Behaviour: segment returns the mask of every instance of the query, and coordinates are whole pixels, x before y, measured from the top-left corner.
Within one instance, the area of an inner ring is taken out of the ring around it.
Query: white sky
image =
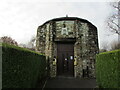
[[[38,26],[51,19],[56,18],[62,17],[66,16],[66,14],[70,17],[77,17],[81,18],[86,19],[95,25],[98,28],[99,42],[100,49],[105,42],[106,45],[110,43],[112,41],[117,41],[117,36],[116,34],[108,36],[105,35],[111,34],[107,29],[105,25],[106,24],[105,21],[107,17],[113,13],[115,13],[115,10],[109,5],[109,1],[112,1],[110,0],[102,0],[98,2],[97,0],[60,0],[56,1],[54,0],[48,2],[48,0],[44,0],[44,2],[39,0],[2,0],[0,4],[0,37],[5,36],[9,36],[16,40],[19,43],[26,43],[30,40],[32,36],[36,35]]]

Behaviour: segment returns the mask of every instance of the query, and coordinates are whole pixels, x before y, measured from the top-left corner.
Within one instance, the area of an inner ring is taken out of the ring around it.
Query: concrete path
[[[54,78],[48,79],[45,85],[45,88],[43,89],[52,88],[95,88],[96,86],[96,80],[94,79],[87,79],[81,78],[83,79],[71,77],[58,77]]]

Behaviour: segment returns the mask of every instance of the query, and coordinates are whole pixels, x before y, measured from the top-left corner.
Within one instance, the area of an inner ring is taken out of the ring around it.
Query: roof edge
[[[97,27],[90,22],[88,20],[76,17],[58,17],[60,18],[55,18],[47,21],[38,27],[41,27],[48,23],[52,21],[56,21],[69,20],[77,20],[88,23],[92,25],[97,28]]]

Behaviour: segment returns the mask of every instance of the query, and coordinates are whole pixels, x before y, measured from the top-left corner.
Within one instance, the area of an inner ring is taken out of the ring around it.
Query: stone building
[[[50,20],[46,22],[42,25],[38,27],[37,31],[36,50],[37,51],[46,55],[47,60],[49,64],[50,74],[51,77],[62,76],[84,77],[95,77],[95,56],[98,52],[99,51],[98,46],[98,38],[97,29],[93,24],[88,21],[87,20],[75,17],[60,17],[62,18],[57,18]]]

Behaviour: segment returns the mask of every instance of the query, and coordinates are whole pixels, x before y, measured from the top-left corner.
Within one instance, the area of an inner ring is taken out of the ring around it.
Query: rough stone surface
[[[50,70],[50,76],[52,77],[56,77],[57,71],[57,65],[53,65],[53,60],[54,56],[57,57],[57,48],[56,41],[63,40],[63,39],[67,40],[66,42],[72,39],[73,40],[75,40],[74,47],[74,60],[75,60],[77,64],[74,67],[74,76],[77,77],[82,77],[83,75],[83,69],[85,69],[86,70],[88,66],[89,73],[89,77],[95,77],[95,55],[99,52],[98,45],[98,39],[97,28],[92,24],[86,20],[81,19],[79,18],[69,17],[65,17],[63,18],[53,19],[48,21],[42,25],[38,27],[37,32],[36,50],[37,51],[41,53],[45,54],[47,59],[49,58]]]

